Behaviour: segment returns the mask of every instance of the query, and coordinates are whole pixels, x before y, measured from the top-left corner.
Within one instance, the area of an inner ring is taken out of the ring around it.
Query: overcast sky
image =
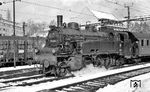
[[[44,21],[48,23],[52,20],[55,19],[58,14],[62,14],[64,17],[64,21],[68,22],[71,21],[76,21],[80,23],[84,23],[87,21],[89,21],[96,22],[96,18],[94,17],[90,11],[91,10],[95,10],[104,12],[111,13],[119,19],[121,19],[126,16],[127,16],[127,8],[123,7],[124,6],[123,5],[127,5],[131,6],[131,17],[140,16],[150,15],[150,0],[23,0],[19,1],[16,1],[16,21],[19,22],[26,21],[29,19],[31,19],[37,22],[42,22]],[[12,13],[12,2],[8,3],[7,3],[0,6],[1,14],[2,14],[5,19],[6,17],[6,11],[3,10],[11,9],[11,15]],[[13,0],[0,0],[2,2],[8,2]],[[117,2],[117,4],[116,4],[112,3],[113,2]],[[117,5],[119,4],[120,4],[123,6]],[[108,1],[112,1],[110,2]],[[83,14],[80,14],[81,13]]]

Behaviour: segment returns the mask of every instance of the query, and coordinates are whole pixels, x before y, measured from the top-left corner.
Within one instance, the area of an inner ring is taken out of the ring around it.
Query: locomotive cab
[[[138,39],[130,32],[125,32],[127,31],[123,32],[119,32],[118,35],[118,36],[120,43],[119,48],[120,46],[120,51],[119,49],[120,55],[126,56],[124,57],[126,58],[137,58],[139,51],[138,43]]]
[[[119,45],[118,49],[119,47],[119,52],[121,56],[124,56],[129,58],[131,55],[130,46],[131,48],[130,44],[131,46],[131,41],[129,36],[127,32],[118,32],[118,37]]]

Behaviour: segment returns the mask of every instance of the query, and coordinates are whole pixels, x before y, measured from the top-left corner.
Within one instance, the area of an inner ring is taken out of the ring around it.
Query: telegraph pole
[[[26,44],[26,39],[24,42],[24,62],[27,62],[27,54],[26,56],[27,52],[26,49],[27,45]],[[23,37],[25,37],[25,22],[23,22],[23,27],[22,25],[23,29]],[[23,62],[21,62],[22,64],[23,66]]]
[[[13,28],[14,32],[13,30],[13,36],[15,36],[15,0],[13,0]]]
[[[13,0],[13,35],[15,38],[16,33],[15,35],[15,0]],[[14,39],[14,67],[16,67],[16,43]]]
[[[23,36],[25,36],[25,28],[26,24],[27,23],[23,22]]]
[[[124,18],[127,18],[127,28],[129,28],[130,24],[130,7],[132,6],[127,5],[123,6],[128,9],[127,10],[128,13],[127,17]],[[133,3],[132,4],[133,6]]]
[[[128,6],[126,6],[128,13],[127,20],[128,18],[127,22],[127,26],[129,29],[130,21],[130,7]]]
[[[130,24],[130,7],[133,6],[133,2],[131,6],[124,4],[126,5],[119,4],[118,2],[114,2],[107,0],[106,0],[107,2],[119,5],[119,6],[123,6],[123,7],[127,8],[128,15],[124,18],[127,18],[127,28],[129,28]]]

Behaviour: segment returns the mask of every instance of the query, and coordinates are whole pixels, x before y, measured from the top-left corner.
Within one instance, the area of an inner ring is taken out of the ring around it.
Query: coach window
[[[20,49],[24,49],[24,40],[20,40],[21,44],[20,42]]]
[[[141,46],[144,46],[144,40],[141,40]]]
[[[147,46],[149,46],[149,40],[147,40]]]
[[[21,49],[21,42],[22,41],[18,40],[18,49]]]
[[[2,50],[3,46],[2,47],[2,42],[0,40],[0,50]]]

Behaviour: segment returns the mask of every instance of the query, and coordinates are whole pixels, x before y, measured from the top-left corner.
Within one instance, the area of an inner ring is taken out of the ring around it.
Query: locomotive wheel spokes
[[[119,58],[120,64],[121,65],[122,65],[126,62],[123,61],[126,60],[122,57]]]
[[[117,59],[116,62],[116,66],[118,67],[124,64],[124,58],[121,57]]]
[[[119,59],[116,59],[116,66],[120,66],[120,64]]]
[[[114,56],[110,56],[110,67],[113,67],[119,65],[119,63],[116,57]]]
[[[104,67],[107,69],[110,67],[110,59],[108,58],[105,59]]]
[[[114,61],[112,56],[110,55],[109,54],[108,61],[108,68],[112,67],[114,65]]]
[[[96,58],[95,63],[94,61],[94,66],[100,66],[102,64],[100,62],[100,58]]]
[[[67,73],[67,69],[65,68],[61,68],[60,71],[60,75],[61,77],[66,75]]]
[[[51,76],[52,75],[57,76],[56,73],[56,67],[54,66],[49,66],[48,68],[44,69],[46,71],[42,72],[47,76]]]
[[[115,59],[112,57],[110,57],[110,62],[111,66],[114,66],[115,64]]]
[[[54,65],[50,70],[52,75],[53,73],[56,77],[57,76],[56,69],[56,67]]]
[[[113,57],[113,66],[116,66],[116,59],[117,58]]]
[[[60,77],[62,77],[66,75],[67,73],[67,69],[65,68],[60,67],[58,68],[57,69],[57,75]]]
[[[142,59],[133,59],[136,64],[138,64],[141,60]]]
[[[67,70],[67,64],[64,62],[59,62],[58,65],[56,72],[57,72],[57,75],[61,77],[66,75],[68,72],[66,72],[70,70]]]
[[[105,62],[103,58],[99,57],[97,57],[97,64],[99,65],[96,65],[100,67],[104,66],[104,62]]]

